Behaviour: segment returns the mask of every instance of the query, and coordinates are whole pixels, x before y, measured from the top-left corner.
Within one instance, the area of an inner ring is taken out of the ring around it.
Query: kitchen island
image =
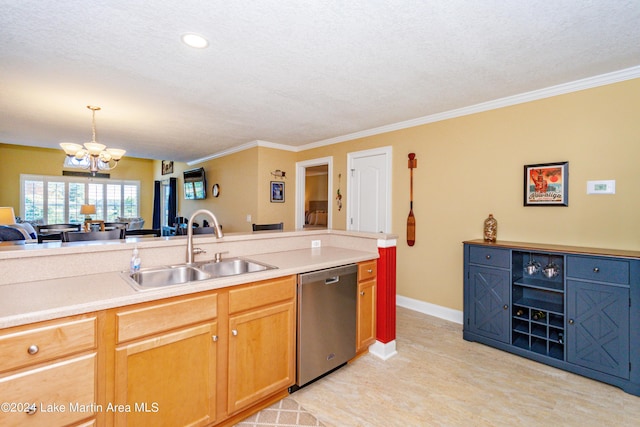
[[[0,368],[0,393],[24,402],[33,401],[57,404],[38,384],[54,384],[49,393],[76,404],[73,411],[52,414],[44,408],[28,407],[26,412],[46,419],[50,425],[65,425],[84,421],[98,425],[123,425],[133,422],[151,422],[154,417],[171,418],[173,425],[230,425],[282,397],[295,379],[295,276],[300,273],[352,263],[375,262],[382,238],[393,240],[395,236],[317,230],[300,232],[228,235],[221,239],[203,236],[195,239],[195,245],[206,250],[196,261],[215,259],[215,253],[223,253],[223,257],[244,257],[277,267],[271,270],[206,280],[149,291],[135,291],[124,278],[133,248],[137,246],[144,267],[184,263],[186,240],[180,237],[130,240],[104,244],[45,244],[0,251],[0,264],[6,267],[0,290],[0,356],[19,361]],[[21,424],[20,414],[4,414],[3,425]],[[182,412],[173,412],[176,406],[181,406]]]

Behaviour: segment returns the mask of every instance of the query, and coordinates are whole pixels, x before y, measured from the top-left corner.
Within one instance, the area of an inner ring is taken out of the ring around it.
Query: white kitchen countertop
[[[277,269],[207,280],[152,290],[136,291],[119,272],[109,272],[62,278],[0,285],[0,328],[4,328],[106,309],[231,286],[359,262],[378,258],[378,253],[337,247],[324,246],[320,248],[308,249],[299,249],[246,256],[246,258],[278,267]]]

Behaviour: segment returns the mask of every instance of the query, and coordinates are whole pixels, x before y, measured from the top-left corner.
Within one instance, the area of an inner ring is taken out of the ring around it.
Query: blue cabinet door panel
[[[509,305],[510,275],[508,271],[476,266],[469,266],[471,298],[471,311],[469,315],[469,331],[504,342],[509,343],[510,312]]]
[[[629,378],[629,288],[567,280],[567,317],[568,321],[567,330],[567,362],[582,366],[622,378]]]

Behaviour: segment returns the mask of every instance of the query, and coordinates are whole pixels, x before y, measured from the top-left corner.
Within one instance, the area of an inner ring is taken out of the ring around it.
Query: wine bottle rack
[[[512,272],[513,276],[512,285],[512,345],[519,348],[557,359],[563,360],[565,348],[564,342],[565,332],[564,303],[564,258],[558,255],[539,253],[518,252],[514,251],[512,255]],[[543,271],[544,267],[553,264],[557,269],[557,273],[551,277],[546,276]],[[538,268],[527,269],[533,262]]]
[[[514,305],[514,311],[512,321],[512,344],[517,347],[562,360],[564,357],[564,316],[553,312],[547,312],[522,305]],[[539,320],[534,320],[532,314],[537,311],[541,311],[545,313],[545,317]]]

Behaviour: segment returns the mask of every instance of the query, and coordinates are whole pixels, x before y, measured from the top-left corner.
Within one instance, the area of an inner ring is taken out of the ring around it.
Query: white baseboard
[[[463,312],[458,310],[454,310],[446,307],[440,306],[422,301],[406,297],[400,295],[396,295],[396,305],[405,308],[409,309],[440,318],[460,324],[463,324],[464,320]]]
[[[369,347],[368,352],[383,360],[386,360],[396,355],[397,354],[396,347],[396,342],[397,341],[393,340],[387,343],[384,343],[377,341]]]

